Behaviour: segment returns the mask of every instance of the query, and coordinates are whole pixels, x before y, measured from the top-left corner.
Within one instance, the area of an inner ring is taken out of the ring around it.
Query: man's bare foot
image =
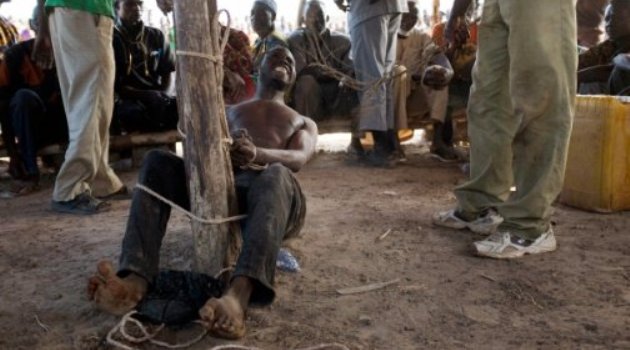
[[[203,307],[199,311],[200,317],[203,324],[213,335],[227,339],[237,339],[242,338],[245,334],[245,313],[253,287],[252,283],[248,277],[239,276],[234,279],[225,295],[220,298],[215,298],[209,299]]]
[[[88,282],[88,295],[89,299],[94,301],[99,308],[114,315],[123,315],[132,310],[145,295],[147,288],[147,282],[144,278],[132,273],[123,278],[119,278],[116,274],[110,261],[100,261],[97,266],[97,274],[91,277]]]
[[[199,313],[203,324],[213,335],[227,339],[239,339],[245,335],[245,315],[243,309],[235,296],[227,294],[220,298],[213,298],[207,301],[205,305],[200,309]]]

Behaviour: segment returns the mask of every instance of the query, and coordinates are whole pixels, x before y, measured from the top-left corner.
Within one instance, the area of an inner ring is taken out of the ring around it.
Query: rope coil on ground
[[[186,342],[180,343],[170,343],[154,339],[164,328],[164,324],[160,325],[156,330],[150,333],[142,323],[133,317],[138,312],[133,310],[123,316],[119,322],[107,333],[106,340],[108,344],[117,348],[125,350],[139,350],[136,348],[113,338],[116,334],[120,334],[123,339],[133,344],[141,344],[147,342],[160,347],[171,349],[179,349],[189,347],[199,342],[208,334],[208,330],[204,327],[202,332],[194,338]],[[296,350],[321,350],[326,349],[351,350],[346,346],[339,343],[327,343],[310,347],[295,349]],[[212,347],[210,350],[264,350],[262,348],[233,344],[225,344]],[[129,323],[135,325],[142,335],[138,337],[129,334],[127,328]],[[198,320],[193,323],[202,324]]]
[[[135,189],[136,188],[143,191],[176,209],[195,221],[206,224],[221,224],[241,220],[247,217],[247,215],[238,215],[230,217],[223,218],[219,218],[207,219],[197,216],[189,211],[183,208],[172,201],[168,199],[157,193],[151,189],[139,183],[135,185]]]

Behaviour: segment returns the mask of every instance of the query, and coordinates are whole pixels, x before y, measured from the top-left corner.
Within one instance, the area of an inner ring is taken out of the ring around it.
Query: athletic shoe
[[[451,210],[440,212],[433,216],[433,223],[438,226],[456,229],[468,229],[473,232],[483,234],[490,234],[496,231],[497,227],[503,222],[503,218],[495,211],[491,209],[487,210],[478,217],[471,221],[467,221],[457,216],[456,209],[451,209]]]
[[[556,250],[557,244],[553,231],[551,228],[535,240],[530,240],[518,237],[508,232],[498,232],[481,241],[474,242],[477,254],[481,256],[499,259],[507,259],[518,258],[528,254],[539,254]]]

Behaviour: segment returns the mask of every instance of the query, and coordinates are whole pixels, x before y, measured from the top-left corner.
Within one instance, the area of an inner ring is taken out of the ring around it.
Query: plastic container
[[[578,96],[574,124],[570,142],[564,186],[560,198],[562,203],[585,210],[600,212],[610,212],[630,209],[630,98],[626,97],[600,96]]]

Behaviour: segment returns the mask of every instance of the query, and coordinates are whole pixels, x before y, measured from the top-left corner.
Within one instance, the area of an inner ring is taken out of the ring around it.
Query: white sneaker
[[[437,213],[433,217],[433,223],[438,226],[456,229],[468,229],[475,233],[486,234],[490,234],[496,231],[497,227],[503,222],[503,218],[493,210],[489,210],[484,214],[472,221],[467,221],[460,218],[455,214],[456,210],[454,209]]]
[[[551,226],[548,231],[544,232],[541,236],[534,241],[527,240],[513,235],[509,232],[498,232],[481,241],[474,242],[477,254],[482,256],[499,259],[505,259],[518,258],[528,254],[537,254],[554,251],[557,247],[556,240]]]

